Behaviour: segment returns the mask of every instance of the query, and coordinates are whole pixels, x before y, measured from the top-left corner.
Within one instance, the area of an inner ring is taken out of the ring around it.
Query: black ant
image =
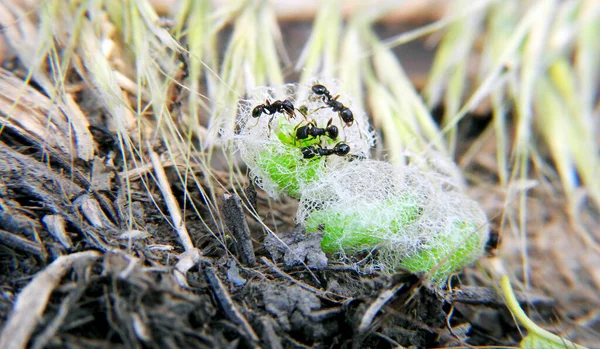
[[[314,120],[313,120],[306,125],[296,128],[296,138],[300,140],[310,137],[316,138],[325,135],[334,140],[338,137],[338,128],[334,125],[332,125],[332,119],[330,119],[327,124],[326,128],[319,128]]]
[[[268,129],[270,134],[270,126],[272,121],[275,116],[274,113],[285,113],[288,117],[295,118],[294,110],[295,110],[293,103],[290,100],[286,99],[282,101],[281,100],[277,100],[272,103],[267,99],[264,104],[260,104],[254,107],[251,113],[253,118],[258,118],[264,113],[268,115],[272,115],[268,123]]]
[[[295,109],[294,106],[290,100],[282,100],[284,101],[277,100],[272,103],[271,104],[267,98],[265,104],[261,104],[256,106],[252,111],[252,117],[258,118],[264,113],[268,115],[272,115],[278,112],[287,114],[289,117],[293,118],[295,117],[294,112]]]
[[[489,236],[488,240],[486,244],[485,249],[486,253],[490,255],[494,255],[494,253],[501,241],[501,237],[499,231],[497,230],[491,230]]]
[[[331,149],[327,148],[323,148],[319,145],[316,146],[312,145],[301,149],[303,156],[303,158],[308,159],[312,158],[316,156],[327,156],[335,154],[339,156],[343,156],[349,153],[350,147],[346,144],[341,142],[337,144]]]
[[[353,124],[354,120],[353,114],[351,110],[338,101],[339,95],[333,98],[328,90],[324,85],[317,84],[312,87],[313,93],[319,96],[323,96],[323,100],[334,112],[338,112],[339,116],[346,125],[346,126],[350,126]]]

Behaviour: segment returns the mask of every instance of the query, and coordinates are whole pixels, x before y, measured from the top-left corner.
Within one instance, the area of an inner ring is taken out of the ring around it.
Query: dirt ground
[[[273,201],[243,178],[238,178],[241,185],[228,183],[229,174],[215,171],[212,177],[199,170],[195,174],[205,185],[203,194],[195,186],[182,187],[172,166],[164,166],[180,207],[195,207],[201,215],[190,209],[185,210],[185,226],[202,255],[190,257],[196,262],[183,277],[176,264],[187,257],[173,227],[165,218],[168,207],[157,187],[147,180],[152,172],[150,165],[129,173],[117,159],[110,165],[98,158],[122,152],[114,134],[106,133],[101,113],[84,89],[76,93],[76,101],[88,117],[98,159],[85,162],[69,157],[6,120],[6,101],[0,111],[4,127],[0,134],[0,328],[14,330],[14,338],[24,337],[21,344],[34,348],[237,348],[255,347],[276,348],[427,348],[457,346],[517,346],[523,336],[483,267],[471,266],[452,279],[447,290],[430,287],[423,276],[402,272],[389,276],[338,262],[321,252],[319,234],[305,235],[303,229],[292,225],[296,202],[290,199]],[[485,208],[492,228],[489,257],[500,258],[520,284],[515,286],[518,300],[537,324],[590,348],[600,347],[600,255],[571,223],[554,174],[539,174],[547,181],[529,192],[526,246],[510,224],[503,224],[503,214],[516,211],[517,203],[507,201],[496,176],[494,139],[473,157],[464,152],[491,119],[486,113],[470,116],[461,125],[459,160],[469,182],[469,194]],[[423,78],[429,53],[418,46],[400,53],[415,81]],[[241,198],[227,194],[234,185],[248,194],[250,204],[280,238],[267,235],[263,226],[242,209]],[[10,81],[22,81],[24,72],[18,62],[6,62],[1,71],[5,89]],[[599,242],[598,213],[586,202],[586,227],[596,235],[588,238]],[[283,25],[284,34],[294,42],[302,42],[309,24]],[[221,245],[212,234],[222,224],[227,227],[229,245]],[[214,208],[205,198],[215,198],[223,215],[218,222],[210,218]],[[38,86],[30,85],[31,102],[42,100]],[[126,227],[124,217],[132,214],[140,227]],[[127,201],[125,177],[131,178],[131,202]],[[217,178],[223,187],[208,186],[208,181]],[[17,318],[18,327],[8,327],[10,317]],[[181,276],[189,287],[181,287]]]

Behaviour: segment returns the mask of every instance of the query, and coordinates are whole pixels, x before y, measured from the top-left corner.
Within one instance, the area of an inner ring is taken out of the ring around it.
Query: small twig
[[[236,324],[242,327],[247,336],[252,342],[256,343],[260,340],[247,320],[237,308],[224,285],[216,273],[212,266],[207,266],[205,269],[205,274],[208,281],[227,317]]]
[[[81,295],[83,294],[84,288],[75,288],[72,292],[67,295],[62,301],[56,315],[39,335],[35,339],[31,345],[31,349],[40,349],[46,347],[50,341],[57,333],[76,301],[80,299]]]
[[[344,307],[340,306],[336,306],[338,307],[333,307],[321,310],[315,311],[310,312],[310,313],[306,315],[314,322],[321,322],[325,320],[333,317],[345,311]]]
[[[452,304],[459,303],[471,305],[482,305],[494,308],[504,308],[506,304],[504,300],[494,289],[482,287],[473,287],[465,286],[460,289],[454,290],[445,296],[446,301]],[[520,304],[526,304],[550,306],[554,303],[556,303],[556,300],[552,298],[525,292],[515,292],[515,296]]]
[[[149,145],[149,154],[154,170],[156,176],[158,180],[158,184],[172,219],[174,227],[186,252],[179,257],[179,261],[176,265],[175,276],[181,287],[188,287],[186,277],[187,271],[199,262],[201,255],[200,251],[194,247],[191,239],[181,215],[181,210],[178,203],[173,196],[167,177],[158,154],[151,150]]]
[[[241,203],[241,199],[236,194],[230,195],[226,194],[224,198],[223,211],[226,222],[228,227],[231,231],[236,241],[235,245],[241,262],[245,265],[251,267],[256,264],[256,259],[252,242],[251,235],[246,219]]]
[[[194,246],[182,218],[181,211],[179,205],[173,196],[169,182],[168,182],[166,174],[163,168],[158,154],[151,150],[149,145],[149,154],[158,182],[159,189],[160,189],[168,209],[173,222],[173,224],[178,234],[180,240],[183,246],[186,251],[193,250]]]
[[[186,275],[188,270],[195,266],[201,259],[201,255],[199,250],[194,248],[179,255],[179,260],[175,267],[174,274],[180,286],[184,287],[188,287]]]
[[[413,274],[409,274],[405,275],[401,275],[392,287],[381,292],[375,301],[369,305],[363,316],[357,329],[357,334],[354,339],[353,344],[353,348],[360,347],[362,340],[368,335],[369,331],[372,331],[380,325],[381,321],[374,323],[374,319],[385,305],[387,313],[390,307],[386,305],[401,289],[405,289],[401,295],[393,302],[397,302],[400,300],[404,303],[422,283],[423,279],[417,275]]]
[[[406,285],[403,283],[398,283],[391,288],[383,291],[379,295],[375,301],[371,303],[365,312],[362,317],[359,325],[357,329],[358,331],[358,337],[364,336],[371,326],[376,315],[387,302],[401,289]]]
[[[12,312],[0,337],[0,348],[11,349],[24,348],[28,342],[35,328],[45,309],[51,294],[64,276],[76,262],[83,263],[89,263],[102,256],[98,251],[86,251],[59,257],[44,270],[35,275],[32,281],[22,290],[17,299]]]
[[[397,342],[388,336],[384,335],[383,333],[377,332],[373,334],[383,339],[389,343],[393,348],[405,348],[402,346]]]
[[[470,344],[465,342],[465,338],[462,338],[461,337],[454,329],[451,323],[452,315],[453,317],[455,307],[452,305],[445,319],[445,324],[449,334],[457,340],[460,345],[462,345],[472,349],[476,348],[470,345]],[[462,324],[458,326],[461,326],[465,324]],[[439,334],[442,335],[442,333]],[[463,336],[464,337],[464,333]]]
[[[0,229],[0,243],[14,249],[16,249],[35,255],[40,258],[45,258],[45,252],[41,244],[33,242],[20,236],[14,234]]]
[[[347,298],[347,297],[327,291],[321,290],[314,287],[306,284],[295,279],[291,276],[283,271],[275,265],[269,261],[265,256],[261,258],[262,263],[269,267],[273,272],[282,277],[288,280],[304,289],[330,301],[339,302],[332,299],[326,296],[333,296],[337,298],[342,300]]]

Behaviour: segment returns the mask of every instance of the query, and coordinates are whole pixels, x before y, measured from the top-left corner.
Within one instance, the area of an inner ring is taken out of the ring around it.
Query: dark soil
[[[129,210],[122,201],[123,187],[118,175],[102,177],[108,181],[94,191],[92,173],[102,176],[115,171],[95,169],[102,162],[72,165],[58,154],[46,154],[34,143],[15,136],[8,127],[0,136],[0,174],[3,178],[0,213],[0,267],[2,271],[2,300],[0,311],[2,323],[6,321],[18,294],[31,278],[59,256],[87,250],[99,250],[102,257],[96,261],[71,269],[54,290],[29,342],[32,347],[232,347],[348,347],[438,347],[454,345],[513,345],[521,338],[500,298],[489,288],[457,285],[450,291],[431,288],[421,276],[404,273],[388,276],[329,261],[321,250],[319,233],[307,235],[301,227],[281,226],[279,236],[265,235],[244,213],[239,196],[229,196],[220,203],[233,241],[228,250],[216,243],[195,214],[187,214],[186,224],[196,245],[202,247],[202,262],[187,273],[188,288],[182,288],[173,275],[173,267],[181,250],[171,227],[157,210],[167,211],[161,197],[152,187],[149,193],[135,182],[131,205],[139,226],[147,230],[151,237],[139,240],[118,239],[127,229],[122,215]],[[66,220],[65,230],[72,243],[68,248],[43,223],[44,217],[59,215]],[[537,310],[551,314],[553,301],[526,295]],[[257,200],[259,214],[264,212],[266,199],[260,191]],[[93,202],[99,221],[93,219],[86,202]],[[196,207],[207,208],[203,201],[192,198]],[[152,248],[161,245],[174,246],[168,251]],[[151,197],[157,205],[149,204]]]

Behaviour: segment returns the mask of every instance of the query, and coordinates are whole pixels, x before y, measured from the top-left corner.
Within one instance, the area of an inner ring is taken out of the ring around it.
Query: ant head
[[[319,84],[316,84],[312,86],[312,92],[318,95],[324,95],[328,94],[328,92],[327,88],[323,85]]]
[[[287,109],[292,109],[292,110],[294,109],[294,105],[293,104],[290,100],[286,99],[281,102],[283,107]]]
[[[293,115],[294,107],[293,103],[289,100],[285,99],[287,100],[282,101],[281,104],[282,109],[288,114],[291,115]]]
[[[299,139],[305,139],[309,137],[309,131],[308,133],[309,127],[308,125],[305,125],[300,127],[297,126],[296,133],[296,138]]]
[[[339,132],[337,126],[333,125],[328,125],[326,129],[329,137],[332,139],[336,139],[338,136]]]
[[[263,113],[264,111],[264,105],[260,104],[262,105],[257,105],[252,111],[252,117],[256,118],[260,117]]]

